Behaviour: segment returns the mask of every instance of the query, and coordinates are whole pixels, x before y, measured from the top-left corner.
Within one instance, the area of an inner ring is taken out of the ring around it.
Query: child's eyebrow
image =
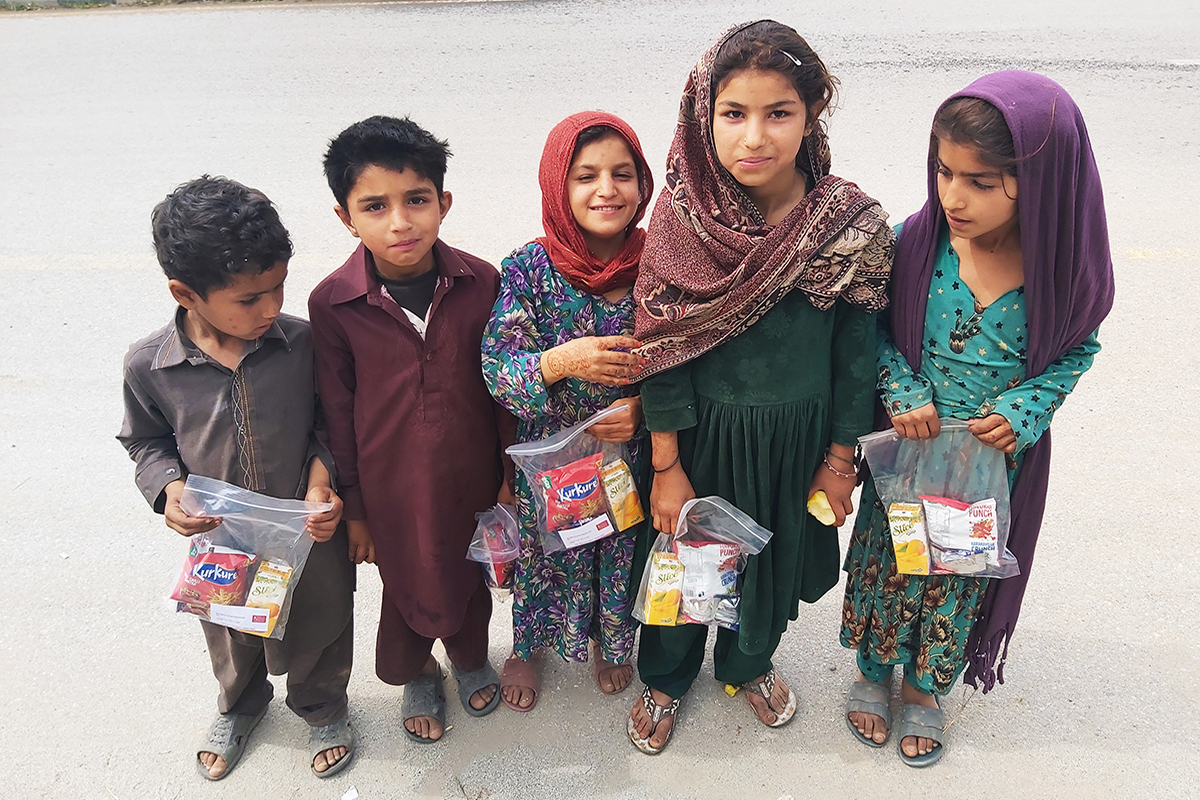
[[[993,170],[995,171],[983,172],[964,172],[956,173],[964,177],[973,178],[980,178],[995,177],[1001,174],[1001,170]],[[939,167],[949,172],[954,173],[939,158],[937,162]]]
[[[791,106],[795,105],[797,101],[791,98],[787,98],[762,106],[765,108],[772,109]],[[739,109],[743,109],[747,107],[735,101],[729,100],[722,100],[716,105]]]
[[[572,168],[572,172],[583,171],[599,171],[599,167],[594,165],[583,163],[575,164]],[[629,161],[622,162],[612,167],[613,170],[628,169],[636,169],[634,164],[631,160]]]

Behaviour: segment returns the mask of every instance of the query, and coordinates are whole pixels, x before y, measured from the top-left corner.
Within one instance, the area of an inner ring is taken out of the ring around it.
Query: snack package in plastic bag
[[[476,514],[477,526],[466,557],[481,564],[486,582],[490,588],[500,590],[512,589],[512,566],[519,553],[519,528],[514,507],[506,505],[496,505],[484,512]]]
[[[1006,547],[1010,521],[1010,497],[1005,454],[981,442],[969,432],[966,420],[942,420],[939,436],[929,440],[902,439],[892,430],[877,432],[858,439],[882,504],[886,508],[898,572],[905,574],[947,574],[979,577],[1006,578],[1020,573],[1018,561]]]
[[[628,465],[629,455],[627,445],[602,442],[587,434],[587,429],[598,422],[621,411],[621,407],[611,407],[598,412],[582,422],[545,439],[511,446],[506,451],[522,471],[533,492],[543,550],[548,554],[587,544],[626,529],[646,518]]]
[[[760,553],[773,534],[756,523],[747,515],[722,498],[711,496],[691,499],[683,505],[674,535],[659,534],[652,548],[634,606],[633,617],[644,624],[669,626],[693,623],[719,626],[737,630],[740,604],[740,580],[747,556]]]
[[[210,531],[190,537],[188,554],[170,595],[178,611],[190,613],[214,623],[266,638],[283,639],[292,597],[313,544],[304,528],[307,516],[331,509],[331,504],[269,497],[211,478],[189,474],[180,502],[181,508],[191,516],[221,517],[222,523]]]

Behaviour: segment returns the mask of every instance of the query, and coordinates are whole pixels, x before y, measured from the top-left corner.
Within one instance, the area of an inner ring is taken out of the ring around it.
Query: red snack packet
[[[604,457],[601,452],[585,457],[565,466],[545,471],[537,476],[546,500],[546,525],[548,532],[577,526],[606,512],[606,501],[603,484],[600,479],[600,467]]]
[[[201,550],[198,543],[193,543],[182,569],[171,598],[202,611],[212,604],[236,606],[244,605],[248,588],[250,568],[256,558],[253,554],[246,553],[228,548],[211,546]]]

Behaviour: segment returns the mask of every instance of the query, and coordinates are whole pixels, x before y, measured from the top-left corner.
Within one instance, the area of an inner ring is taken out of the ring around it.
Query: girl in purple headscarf
[[[1049,467],[1051,419],[1098,352],[1097,328],[1112,306],[1113,277],[1101,187],[1084,122],[1077,106],[1059,85],[1041,75],[1014,71],[986,75],[946,101],[934,116],[928,162],[928,199],[923,208],[900,226],[889,317],[881,322],[878,352],[878,386],[889,423],[902,437],[922,439],[938,436],[940,418],[970,419],[972,434],[1009,455],[1012,517],[1008,546],[1020,563],[1021,575],[1003,579],[898,574],[885,513],[871,480],[866,481],[844,568],[847,573],[841,642],[856,651],[861,676],[850,687],[846,704],[847,725],[864,744],[881,747],[890,736],[889,685],[894,665],[904,665],[898,754],[910,766],[932,765],[944,753],[944,720],[937,698],[948,693],[964,668],[966,681],[987,691],[1003,679],[1003,664],[1030,571],[1044,507]]]

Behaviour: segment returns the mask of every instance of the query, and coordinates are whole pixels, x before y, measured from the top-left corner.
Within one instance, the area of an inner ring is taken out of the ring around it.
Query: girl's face
[[[808,109],[790,80],[779,72],[748,70],[735,71],[720,88],[715,100],[712,130],[717,156],[722,166],[753,196],[788,192],[800,174],[795,162],[803,140],[812,130]]]
[[[937,186],[939,198],[951,231],[955,236],[965,239],[974,239],[991,234],[1003,234],[1017,223],[1017,178],[981,162],[977,147],[946,140],[938,140]]]
[[[567,193],[569,205],[590,249],[595,254],[608,250],[617,241],[623,242],[627,228],[635,214],[640,202],[640,189],[635,159],[621,135],[612,134],[583,146],[572,162],[567,177]]]

